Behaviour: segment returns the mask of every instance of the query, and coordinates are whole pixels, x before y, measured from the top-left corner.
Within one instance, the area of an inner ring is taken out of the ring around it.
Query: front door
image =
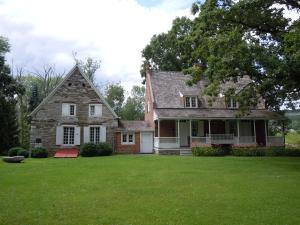
[[[153,151],[153,133],[151,132],[141,132],[141,139],[140,152],[143,153],[152,153]]]
[[[265,121],[263,120],[256,120],[255,123],[256,137],[256,141],[259,146],[264,146],[266,145],[266,141],[265,126]]]
[[[189,145],[189,131],[190,133],[189,121],[187,120],[181,120],[180,123],[180,146],[183,147],[188,147]]]

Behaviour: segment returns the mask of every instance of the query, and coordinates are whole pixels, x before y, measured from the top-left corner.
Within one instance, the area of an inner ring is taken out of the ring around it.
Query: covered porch
[[[282,123],[282,134],[278,136],[271,135],[269,131],[269,120],[235,119],[225,119],[227,120],[219,119],[157,119],[155,122],[155,126],[154,149],[184,149],[196,146],[226,145],[230,145],[243,147],[256,146],[284,146],[285,143],[283,130],[284,126]]]

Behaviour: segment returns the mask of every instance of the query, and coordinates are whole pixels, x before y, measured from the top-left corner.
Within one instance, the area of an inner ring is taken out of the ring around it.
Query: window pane
[[[186,102],[186,107],[190,107],[190,97],[186,97],[185,101],[186,99],[185,104]]]
[[[90,114],[91,116],[95,115],[95,107],[96,106],[92,105],[90,107]]]
[[[70,115],[76,115],[74,114],[75,112],[75,106],[74,105],[70,105]]]
[[[128,142],[132,143],[133,141],[133,134],[129,134],[128,137],[129,142],[128,140]]]
[[[98,144],[100,143],[100,127],[95,127],[95,143]]]
[[[195,109],[196,105],[196,98],[195,97],[191,97],[191,103],[192,107],[194,107]]]
[[[70,130],[69,135],[69,144],[74,144],[74,127],[70,127],[69,130]]]
[[[127,142],[127,136],[128,135],[124,134],[122,136],[122,142]]]
[[[63,138],[63,144],[68,144],[68,136],[69,128],[68,127],[64,127]]]
[[[94,127],[90,127],[90,142],[94,143]]]
[[[197,135],[198,137],[198,121],[192,121],[192,136],[196,137]]]

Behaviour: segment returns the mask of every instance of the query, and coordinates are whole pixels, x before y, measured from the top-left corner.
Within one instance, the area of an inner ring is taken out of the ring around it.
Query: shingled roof
[[[132,121],[120,120],[118,129],[116,130],[123,131],[153,131],[153,127],[152,129],[145,121]]]

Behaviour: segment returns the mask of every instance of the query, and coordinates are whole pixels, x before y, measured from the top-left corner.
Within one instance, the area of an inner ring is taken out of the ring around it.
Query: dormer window
[[[235,98],[231,97],[228,101],[227,104],[227,108],[230,108],[234,109],[238,108],[238,103]]]
[[[198,107],[198,103],[197,96],[189,96],[185,97],[185,107],[188,108],[196,108]]]

